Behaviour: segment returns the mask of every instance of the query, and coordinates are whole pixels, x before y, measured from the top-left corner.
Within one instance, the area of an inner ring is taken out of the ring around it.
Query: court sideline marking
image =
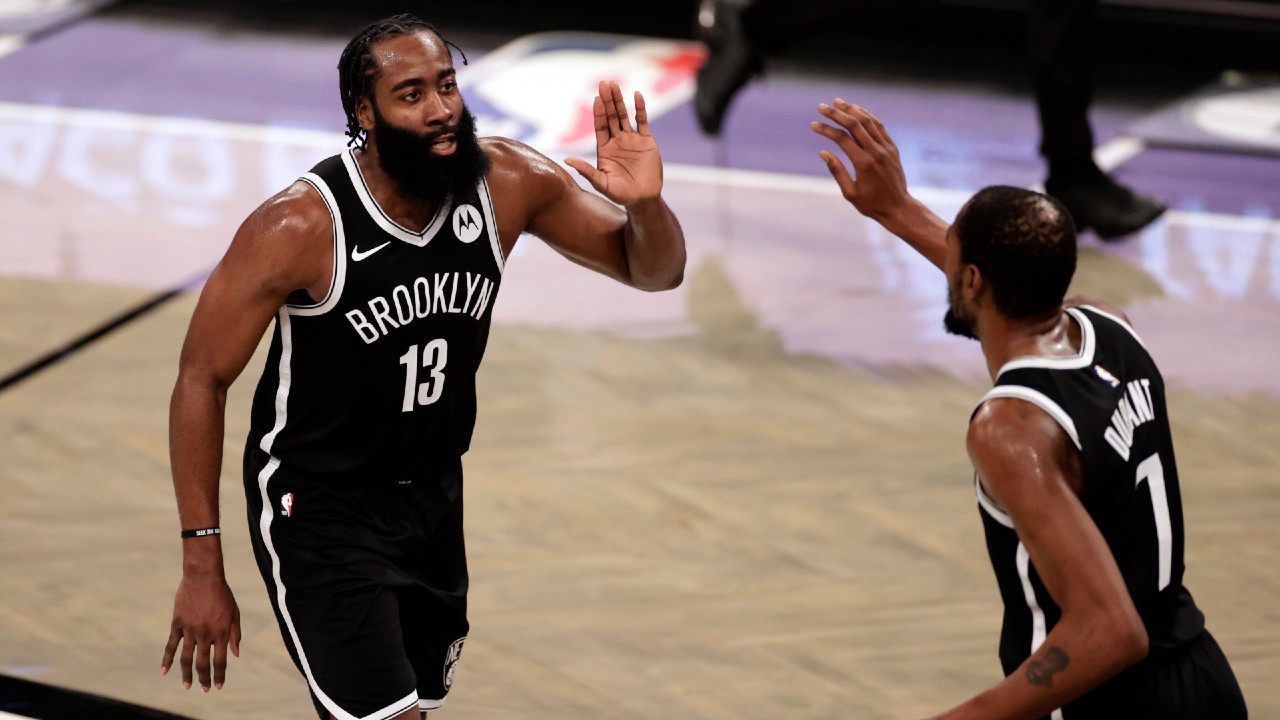
[[[175,287],[157,294],[92,328],[80,335],[10,372],[0,379],[0,393],[95,342],[123,326],[140,318],[201,283],[211,273],[211,269]],[[0,714],[0,720],[5,719]]]

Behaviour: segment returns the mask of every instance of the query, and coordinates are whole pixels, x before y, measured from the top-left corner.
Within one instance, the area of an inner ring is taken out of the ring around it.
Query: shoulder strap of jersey
[[[341,207],[335,196],[335,190],[341,192],[343,185],[340,178],[336,185],[333,178],[335,164],[340,170],[342,161],[336,156],[324,160],[300,178],[317,192],[326,206],[332,222],[333,250],[333,271],[330,286],[324,298],[313,304],[288,304],[289,311],[294,314],[309,315],[322,314],[337,304],[345,283],[346,269],[346,233]]]
[[[1145,344],[1130,323],[1124,319],[1116,315],[1093,306],[1087,305],[1079,305],[1075,309],[1086,314],[1092,319],[1103,324],[1114,324],[1125,331],[1145,349]]]

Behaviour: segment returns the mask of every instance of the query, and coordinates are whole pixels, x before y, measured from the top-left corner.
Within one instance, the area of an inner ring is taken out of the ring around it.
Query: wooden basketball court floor
[[[844,204],[824,178],[671,165],[665,193],[684,223],[691,253],[685,284],[669,294],[643,295],[590,276],[525,237],[510,260],[480,377],[480,420],[465,466],[472,630],[443,718],[912,718],[930,715],[996,682],[1000,603],[984,549],[962,437],[969,412],[986,387],[977,346],[940,334],[944,282],[937,274]],[[227,573],[243,614],[243,656],[231,661],[226,688],[206,695],[158,672],[181,560],[167,454],[167,404],[194,295],[188,293],[0,393],[0,673],[80,689],[198,718],[308,718],[306,687],[284,651],[249,549],[238,465],[260,352],[228,399],[222,508]],[[1236,669],[1255,718],[1280,717],[1280,613],[1280,378],[1274,362],[1280,348],[1280,225],[1273,219],[1175,211],[1122,247],[1085,243],[1076,289],[1109,296],[1126,306],[1168,375],[1187,525],[1187,582]],[[246,181],[214,209],[167,205],[164,213],[211,211],[212,221],[161,237],[173,225],[102,199],[64,173],[0,185],[7,225],[0,285],[0,371],[16,368],[200,270],[263,192]],[[212,137],[242,167],[257,167],[272,141],[286,157],[310,141],[243,128],[61,111],[27,121],[71,145],[77,128],[109,126],[169,142]],[[928,203],[949,216],[967,193],[919,189]]]

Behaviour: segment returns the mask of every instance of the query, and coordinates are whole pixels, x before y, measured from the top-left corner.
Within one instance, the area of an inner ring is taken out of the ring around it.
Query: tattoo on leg
[[[1068,667],[1070,660],[1068,654],[1058,646],[1050,646],[1041,658],[1029,660],[1026,671],[1028,681],[1033,685],[1048,687],[1052,687],[1052,676],[1056,673],[1063,671]]]

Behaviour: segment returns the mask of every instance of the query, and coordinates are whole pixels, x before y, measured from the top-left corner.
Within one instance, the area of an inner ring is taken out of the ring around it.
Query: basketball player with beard
[[[430,24],[402,14],[370,25],[349,42],[339,62],[340,87],[352,148],[321,163],[248,216],[201,293],[182,351],[170,416],[171,462],[183,539],[183,569],[161,672],[178,660],[185,686],[223,687],[229,650],[238,656],[241,633],[237,605],[224,576],[220,542],[218,493],[227,389],[242,371],[274,317],[269,355],[255,394],[244,458],[244,479],[253,548],[287,648],[307,683],[320,718],[415,719],[444,702],[466,635],[467,572],[462,531],[462,454],[467,451],[475,419],[475,374],[484,350],[504,264],[522,233],[535,235],[574,262],[644,291],[670,290],[682,281],[686,255],[681,227],[661,198],[662,166],[640,93],[636,93],[634,126],[617,83],[602,83],[594,104],[597,164],[567,160],[602,196],[581,189],[566,171],[533,149],[507,138],[476,138],[474,121],[459,92],[449,46]]]
[[[994,388],[983,396],[970,419],[967,442],[989,554],[1005,608],[999,655],[1007,678],[937,719],[1168,720],[1244,720],[1248,713],[1233,671],[1183,582],[1184,529],[1178,477],[1161,373],[1122,311],[1097,300],[1064,299],[1076,266],[1076,238],[1070,215],[1060,203],[1045,195],[1013,187],[986,187],[967,202],[950,225],[909,195],[897,148],[879,120],[860,107],[838,100],[818,110],[830,123],[814,122],[811,129],[835,142],[853,164],[853,174],[829,151],[820,154],[848,202],[909,244],[945,273],[948,284],[947,331],[980,341]]]

